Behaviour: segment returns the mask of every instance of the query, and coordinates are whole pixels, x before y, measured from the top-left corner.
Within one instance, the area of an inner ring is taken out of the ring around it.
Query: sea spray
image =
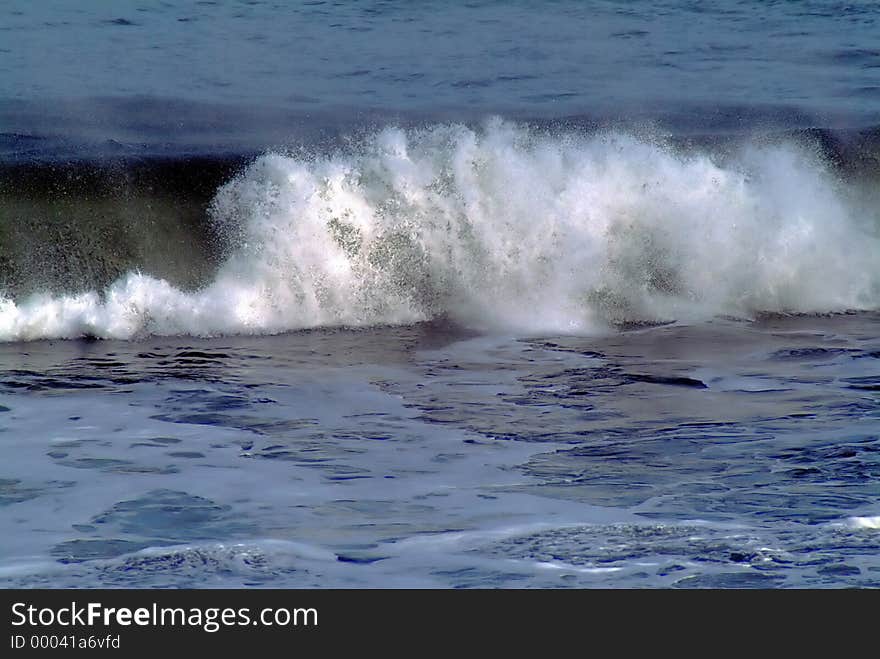
[[[676,148],[657,139],[612,131],[591,134],[547,131],[493,118],[478,129],[454,124],[407,130],[391,127],[371,134],[342,151],[301,156],[266,153],[218,190],[210,209],[216,230],[227,238],[227,252],[212,281],[192,292],[145,273],[129,272],[103,290],[72,294],[56,291],[22,298],[0,297],[0,341],[91,336],[126,339],[151,334],[260,334],[327,326],[364,326],[418,322],[442,315],[469,327],[524,332],[595,332],[620,322],[693,321],[724,314],[748,317],[759,312],[814,313],[880,308],[880,239],[876,232],[877,209],[866,210],[852,201],[853,193],[814,151],[794,142],[748,143],[722,157],[707,150]]]

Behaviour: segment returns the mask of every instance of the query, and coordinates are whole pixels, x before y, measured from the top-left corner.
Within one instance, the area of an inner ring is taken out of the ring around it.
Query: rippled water
[[[2,583],[8,586],[541,587],[864,587],[880,585],[880,419],[878,367],[880,315],[781,318],[630,329],[595,338],[477,336],[443,323],[358,331],[317,331],[258,338],[39,343],[2,345],[0,381],[4,472],[0,487],[0,530],[4,539]]]
[[[380,0],[360,3],[243,1],[174,3],[151,0],[127,0],[111,3],[13,0],[0,7],[0,133],[65,135],[162,145],[183,142],[265,145],[282,142],[308,125],[343,121],[377,110],[470,118],[490,113],[529,118],[575,115],[614,120],[631,115],[664,120],[690,129],[709,126],[739,129],[760,123],[832,126],[836,123],[877,122],[880,11],[874,2],[639,1],[473,2],[416,3]]]

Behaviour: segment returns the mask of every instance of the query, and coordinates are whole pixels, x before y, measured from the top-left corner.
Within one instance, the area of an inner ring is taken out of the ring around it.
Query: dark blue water
[[[261,146],[281,143],[314,125],[356,122],[372,115],[471,118],[493,113],[515,118],[589,117],[604,121],[628,118],[661,119],[680,128],[740,129],[763,125],[835,127],[877,123],[880,94],[880,52],[876,44],[880,13],[874,2],[450,2],[446,3],[374,2],[353,3],[240,1],[178,3],[129,0],[109,4],[96,2],[6,2],[0,10],[0,132],[33,133],[151,143],[180,142]]]

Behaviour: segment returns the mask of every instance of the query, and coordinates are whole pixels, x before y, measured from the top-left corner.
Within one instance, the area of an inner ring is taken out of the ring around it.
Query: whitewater
[[[354,138],[333,152],[264,153],[218,190],[210,208],[212,226],[223,240],[224,257],[211,282],[192,292],[145,272],[131,271],[104,289],[81,292],[45,291],[18,299],[0,298],[0,341],[84,337],[131,339],[154,335],[206,336],[277,333],[319,327],[358,327],[414,323],[443,317],[473,329],[595,334],[618,324],[705,320],[721,315],[752,319],[759,313],[826,313],[880,308],[880,237],[877,213],[808,141],[756,138],[722,150],[675,145],[651,133],[554,131],[494,118],[475,128],[453,123],[406,129],[389,127]]]

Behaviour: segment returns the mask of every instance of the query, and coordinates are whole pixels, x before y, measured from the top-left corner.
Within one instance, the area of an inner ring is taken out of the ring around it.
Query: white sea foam
[[[875,529],[880,529],[880,515],[872,516],[851,517],[847,520],[849,525],[854,528]]]
[[[478,130],[450,124],[420,130],[384,129],[344,153],[294,157],[268,153],[218,191],[212,207],[215,220],[234,242],[211,284],[196,292],[185,292],[146,274],[129,273],[104,290],[75,295],[51,293],[18,300],[0,297],[0,341],[82,336],[130,338],[146,334],[272,333],[321,326],[411,323],[443,314],[468,326],[532,331],[591,332],[618,321],[708,318],[716,314],[749,315],[759,311],[807,313],[880,308],[880,242],[875,223],[849,201],[850,192],[819,159],[794,144],[750,145],[723,160],[701,151],[681,152],[654,140],[612,132],[594,135],[550,134],[494,119]]]

